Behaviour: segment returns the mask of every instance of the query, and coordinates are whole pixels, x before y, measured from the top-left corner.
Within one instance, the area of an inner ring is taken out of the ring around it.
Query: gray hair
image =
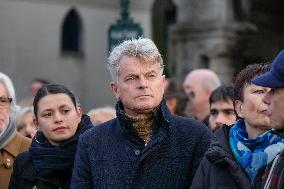
[[[15,121],[14,122],[17,129],[20,127],[20,124],[25,114],[30,113],[34,114],[33,107],[29,106],[30,107],[19,107],[18,111],[17,109],[17,113],[15,119]]]
[[[10,98],[12,98],[11,107],[10,118],[14,119],[16,115],[17,109],[18,111],[18,106],[15,104],[17,104],[16,102],[16,98],[14,86],[10,78],[5,74],[1,72],[0,73],[0,82],[2,82],[7,91],[9,99]]]
[[[144,38],[140,38],[136,39],[126,40],[114,48],[110,54],[108,61],[107,67],[110,72],[113,81],[117,82],[118,80],[118,74],[120,66],[120,61],[123,56],[131,56],[143,59],[146,62],[155,62],[159,63],[161,75],[163,72],[164,66],[162,58],[160,53],[158,49],[154,43],[151,39]]]

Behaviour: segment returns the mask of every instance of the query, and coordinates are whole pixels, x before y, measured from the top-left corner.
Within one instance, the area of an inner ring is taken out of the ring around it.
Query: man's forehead
[[[144,72],[142,73],[155,72],[159,72],[160,70],[159,64],[156,62],[142,62],[138,63],[141,65],[137,66],[137,63],[126,62],[121,64],[119,69],[118,72],[120,74],[138,73]]]
[[[211,108],[217,108],[221,107],[219,108],[224,107],[233,107],[233,101],[230,99],[226,100],[225,102],[225,100],[221,100],[214,102],[211,104]]]

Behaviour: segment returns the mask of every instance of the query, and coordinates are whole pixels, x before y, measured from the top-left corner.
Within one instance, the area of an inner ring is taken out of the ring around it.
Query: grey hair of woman
[[[31,113],[34,114],[33,107],[31,106],[29,107],[20,107],[18,108],[14,123],[15,123],[16,128],[18,129],[23,118],[27,113]]]
[[[137,58],[141,59],[147,63],[158,63],[159,65],[161,74],[163,74],[164,65],[163,62],[161,55],[158,49],[154,43],[151,39],[143,38],[140,38],[136,39],[126,40],[114,48],[110,54],[108,61],[107,67],[110,72],[113,81],[117,83],[118,79],[118,74],[120,66],[120,61],[123,56],[137,57]]]
[[[10,98],[12,98],[11,106],[10,117],[12,119],[14,119],[16,115],[18,108],[18,106],[16,104],[16,98],[14,86],[12,80],[5,74],[1,72],[0,73],[0,82],[2,82],[7,91],[9,99]]]

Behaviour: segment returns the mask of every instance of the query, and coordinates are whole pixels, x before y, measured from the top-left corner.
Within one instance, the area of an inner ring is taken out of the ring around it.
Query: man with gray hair
[[[116,111],[117,117],[94,128],[82,135],[79,141],[75,161],[71,186],[73,189],[82,188],[86,189],[93,188],[133,188],[137,189],[142,188],[161,188],[165,189],[180,188],[189,188],[196,170],[203,155],[209,146],[212,138],[211,133],[200,123],[192,119],[179,117],[170,113],[163,98],[164,91],[165,77],[163,74],[163,61],[159,52],[152,40],[142,38],[125,41],[113,49],[109,57],[108,68],[111,74],[112,79],[110,86],[115,95],[118,100],[116,107]]]
[[[207,125],[208,125],[210,109],[209,98],[213,90],[220,86],[222,84],[221,83],[216,73],[211,70],[207,69],[197,69],[188,73],[184,81],[183,86],[184,90],[187,95],[189,100],[187,110],[189,114],[193,116],[198,120],[202,122]]]

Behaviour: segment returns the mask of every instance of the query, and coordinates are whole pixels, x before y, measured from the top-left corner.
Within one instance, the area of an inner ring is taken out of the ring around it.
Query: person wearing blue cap
[[[264,74],[252,80],[252,84],[253,83],[260,86],[270,87],[271,91],[264,96],[263,101],[264,103],[268,104],[268,114],[270,118],[270,123],[272,128],[271,132],[275,133],[284,138],[284,50],[282,50],[276,57],[273,61],[272,65],[272,69]],[[265,189],[284,189],[284,149],[274,158],[274,161],[270,165],[266,171],[266,176],[267,178],[264,184]]]

